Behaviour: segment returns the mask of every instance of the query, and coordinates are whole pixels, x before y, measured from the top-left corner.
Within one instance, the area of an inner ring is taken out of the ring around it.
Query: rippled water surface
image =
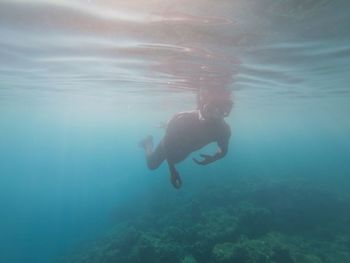
[[[348,6],[346,1],[267,1],[135,1],[1,1],[1,66],[2,100],[6,96],[25,96],[40,91],[56,93],[90,93],[112,96],[120,92],[171,92],[184,89],[197,89],[203,86],[227,85],[242,93],[250,91],[269,96],[281,95],[288,96],[335,96],[348,93],[348,88],[340,83],[348,82],[349,59]]]
[[[0,0],[0,203],[2,207],[0,222],[0,262],[53,262],[67,253],[77,244],[93,238],[105,227],[116,203],[131,202],[136,194],[153,192],[153,184],[169,187],[166,168],[151,176],[144,166],[142,153],[135,147],[137,141],[148,133],[153,133],[159,139],[163,131],[155,127],[170,118],[174,112],[196,108],[196,93],[203,88],[213,89],[223,87],[233,91],[234,109],[228,121],[234,131],[231,155],[209,171],[234,171],[249,176],[282,175],[288,177],[310,177],[340,192],[345,192],[349,185],[350,109],[350,4],[344,0],[217,0],[148,0],[78,0],[74,1],[32,0]],[[183,173],[199,174],[189,161],[182,166]],[[182,194],[193,191],[202,181],[189,184]]]

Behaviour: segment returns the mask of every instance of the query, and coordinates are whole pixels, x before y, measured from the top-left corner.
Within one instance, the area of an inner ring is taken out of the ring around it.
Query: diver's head
[[[211,102],[203,105],[200,109],[202,115],[204,119],[210,120],[217,119],[222,119],[226,117],[230,114],[232,108],[232,104],[233,104],[231,100],[225,100],[218,102]]]
[[[204,91],[199,94],[199,109],[203,118],[207,120],[222,119],[230,115],[233,103],[231,99],[231,93],[226,90],[216,90],[214,91]]]

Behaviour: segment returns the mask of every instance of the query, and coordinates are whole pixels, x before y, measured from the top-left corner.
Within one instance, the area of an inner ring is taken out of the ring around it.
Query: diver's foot
[[[144,150],[151,149],[153,148],[153,137],[152,135],[148,135],[148,136],[139,142],[138,146],[141,148],[146,149]]]
[[[173,173],[175,174],[172,174],[170,178],[171,182],[174,187],[174,188],[178,189],[181,188],[182,184],[182,181],[180,175],[177,173]]]

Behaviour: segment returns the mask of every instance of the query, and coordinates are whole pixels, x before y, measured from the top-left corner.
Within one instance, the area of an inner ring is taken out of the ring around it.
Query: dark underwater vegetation
[[[219,183],[190,196],[167,198],[158,195],[147,202],[140,201],[133,207],[120,207],[126,214],[114,217],[115,225],[99,239],[78,248],[62,262],[77,263],[110,263],[115,262],[146,263],[150,262],[155,263],[167,262],[176,263],[218,263],[222,262],[245,263],[315,263],[350,262],[350,199],[345,196],[337,195],[321,187],[314,186],[306,181],[257,180],[252,178],[235,178],[228,181],[223,185]]]

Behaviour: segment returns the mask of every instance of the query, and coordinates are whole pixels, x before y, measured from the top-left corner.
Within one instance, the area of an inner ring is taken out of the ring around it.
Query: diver
[[[198,98],[198,109],[195,110],[176,113],[167,124],[165,135],[154,151],[153,146],[153,137],[149,135],[139,143],[139,146],[145,150],[146,159],[148,168],[152,170],[157,169],[166,159],[170,172],[170,180],[173,186],[178,189],[181,187],[182,183],[181,177],[175,167],[176,164],[184,160],[190,154],[194,151],[198,150],[212,142],[216,142],[218,147],[217,151],[214,155],[200,154],[201,160],[193,158],[194,162],[200,165],[206,165],[224,157],[228,151],[229,141],[231,134],[230,126],[225,122],[224,118],[228,116],[232,108],[233,103],[230,97],[230,93],[225,90],[224,92],[211,92],[207,91],[201,92]]]

